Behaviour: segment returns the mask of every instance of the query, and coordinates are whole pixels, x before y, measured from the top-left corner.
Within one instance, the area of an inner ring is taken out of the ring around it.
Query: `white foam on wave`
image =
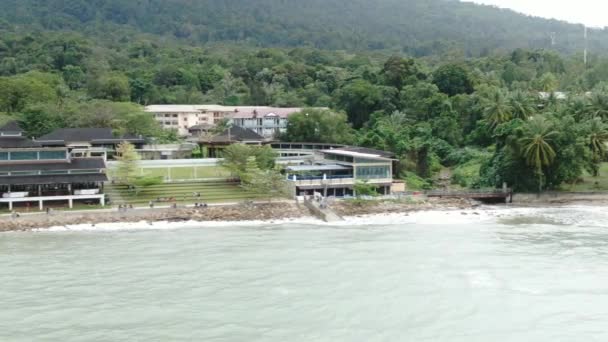
[[[608,218],[604,207],[582,206],[546,207],[482,207],[474,209],[450,209],[417,211],[406,213],[399,213],[377,214],[345,217],[345,221],[327,223],[312,217],[295,218],[293,219],[245,221],[189,221],[177,222],[159,221],[153,222],[143,221],[134,223],[130,222],[69,225],[31,230],[38,232],[94,231],[162,230],[202,228],[241,227],[270,227],[290,224],[297,225],[327,227],[338,227],[383,226],[417,224],[432,225],[491,223],[498,223],[505,219],[510,219],[532,217],[545,217],[567,225],[588,225],[597,221],[597,217],[601,215]],[[535,225],[531,221],[528,225]]]

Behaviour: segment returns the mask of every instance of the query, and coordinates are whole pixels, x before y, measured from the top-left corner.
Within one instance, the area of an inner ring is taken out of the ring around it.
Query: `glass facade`
[[[353,163],[354,160],[353,157],[340,155],[332,154],[326,154],[325,157],[325,159],[329,160],[338,161],[344,162]]]
[[[65,150],[54,151],[44,150],[28,150],[26,151],[18,151],[0,152],[0,161],[18,161],[41,160],[67,160],[67,151]]]
[[[356,168],[356,179],[383,179],[390,178],[390,166],[360,166]]]
[[[360,158],[355,158],[355,163],[368,164],[385,164],[388,162],[381,160],[370,159]]]
[[[67,158],[66,151],[40,151],[40,159],[43,160],[58,160],[65,159]]]
[[[36,151],[23,151],[19,152],[10,152],[10,160],[38,160],[38,152]]]

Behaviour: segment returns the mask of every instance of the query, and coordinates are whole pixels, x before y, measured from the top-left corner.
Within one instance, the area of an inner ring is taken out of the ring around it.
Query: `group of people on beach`
[[[127,212],[125,211],[130,210],[134,209],[132,204],[126,205],[127,204],[123,205],[122,204],[118,206],[118,211],[121,212]]]

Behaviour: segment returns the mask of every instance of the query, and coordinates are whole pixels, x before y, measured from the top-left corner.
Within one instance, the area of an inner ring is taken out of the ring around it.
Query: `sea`
[[[0,341],[144,341],[267,342],[480,341],[608,341],[608,212],[605,207],[574,206],[557,208],[486,208],[477,210],[433,211],[402,215],[384,215],[354,218],[332,225],[310,219],[290,221],[226,223],[182,223],[82,225],[27,232],[0,233]]]

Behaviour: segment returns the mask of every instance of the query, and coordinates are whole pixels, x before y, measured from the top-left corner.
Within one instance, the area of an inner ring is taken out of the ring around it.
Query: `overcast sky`
[[[499,7],[509,8],[521,12],[532,15],[569,21],[570,22],[587,24],[589,26],[603,27],[608,25],[608,0],[464,0],[484,4],[495,5]]]

